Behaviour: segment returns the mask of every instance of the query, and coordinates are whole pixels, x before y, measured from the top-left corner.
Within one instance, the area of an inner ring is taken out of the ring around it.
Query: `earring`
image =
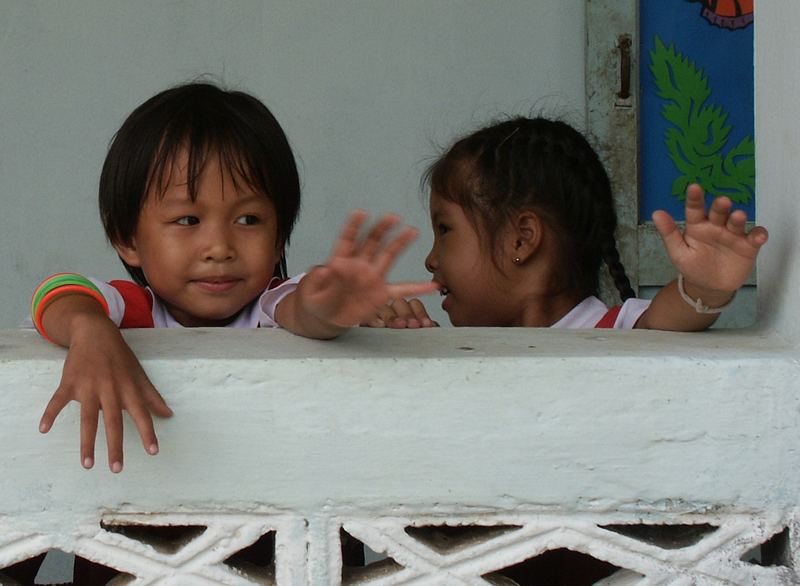
[[[520,257],[515,257],[513,260],[515,264],[520,264],[522,262]]]

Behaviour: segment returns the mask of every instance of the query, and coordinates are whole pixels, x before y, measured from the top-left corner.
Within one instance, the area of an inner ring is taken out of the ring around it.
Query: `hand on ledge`
[[[106,436],[109,468],[116,474],[123,469],[123,424],[122,411],[127,410],[137,426],[146,452],[154,456],[159,450],[151,413],[161,417],[170,417],[173,413],[150,381],[138,360],[123,338],[116,325],[104,316],[86,318],[84,328],[77,319],[70,341],[60,383],[49,402],[41,419],[39,429],[41,433],[47,433],[64,407],[73,400],[80,403],[80,457],[83,468],[93,468],[95,445],[99,415],[102,410]],[[63,302],[68,303],[81,296],[64,297]]]
[[[362,326],[379,328],[410,329],[436,327],[440,325],[431,319],[421,301],[415,298],[408,300],[404,298],[398,298],[389,302],[379,309],[376,316],[369,321],[361,324]]]

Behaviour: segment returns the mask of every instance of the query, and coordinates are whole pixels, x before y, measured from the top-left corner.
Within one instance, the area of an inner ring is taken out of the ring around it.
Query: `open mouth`
[[[449,294],[451,293],[449,288],[441,284],[440,294],[442,298],[441,307],[444,311],[449,312],[453,302],[453,297]]]

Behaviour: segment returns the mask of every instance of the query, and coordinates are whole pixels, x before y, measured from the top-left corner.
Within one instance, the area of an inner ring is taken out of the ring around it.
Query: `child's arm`
[[[41,433],[48,432],[59,413],[72,399],[80,403],[80,452],[82,466],[92,468],[94,461],[94,447],[99,414],[102,409],[108,449],[108,465],[113,472],[121,471],[123,463],[122,409],[128,410],[137,427],[146,451],[151,454],[158,453],[158,444],[150,412],[162,417],[171,417],[172,412],[147,377],[137,359],[124,340],[118,328],[107,316],[104,309],[97,300],[87,295],[76,293],[60,296],[47,305],[41,317],[41,328],[53,342],[68,348],[60,383],[44,412],[39,427]]]
[[[417,235],[416,229],[405,227],[396,236],[384,242],[385,236],[401,222],[399,216],[387,215],[379,219],[363,240],[359,240],[359,232],[367,217],[366,212],[359,210],[352,213],[336,241],[327,264],[312,268],[298,285],[297,289],[285,297],[277,307],[275,317],[278,324],[294,333],[308,337],[324,339],[336,337],[351,327],[370,320],[389,299],[432,293],[438,286],[432,282],[386,284],[386,277],[397,257]]]
[[[685,295],[697,304],[697,309],[680,295],[677,279],[660,291],[634,327],[678,331],[695,331],[707,328],[717,319],[719,312],[708,312],[726,305],[745,281],[753,268],[759,251],[768,238],[767,229],[758,226],[745,233],[746,213],[740,210],[731,212],[731,201],[725,197],[719,197],[714,200],[706,216],[703,189],[694,183],[686,191],[686,226],[682,235],[672,217],[662,210],[653,213],[653,220],[673,264],[682,276]]]

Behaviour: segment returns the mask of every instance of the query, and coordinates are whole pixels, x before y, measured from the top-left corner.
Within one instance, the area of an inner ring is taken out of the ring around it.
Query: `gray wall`
[[[419,175],[436,148],[499,112],[523,113],[544,108],[582,126],[584,105],[584,0],[425,0],[247,1],[75,0],[68,2],[1,0],[0,5],[0,202],[0,271],[3,275],[0,327],[15,327],[26,313],[29,295],[39,279],[55,271],[76,271],[103,278],[124,277],[124,271],[104,239],[96,209],[96,185],[108,142],[126,115],[144,99],[173,84],[208,74],[227,85],[253,92],[268,104],[285,128],[300,162],[304,188],[302,213],[288,255],[290,272],[298,272],[324,259],[336,231],[349,209],[358,206],[378,212],[397,211],[422,230],[420,239],[400,262],[392,277],[427,279],[422,262],[432,239],[418,187]],[[428,298],[437,318],[446,321],[436,298]]]
[[[786,336],[797,347],[800,342],[800,322],[797,298],[800,291],[800,263],[796,260],[800,252],[798,237],[800,218],[800,201],[797,196],[798,184],[797,172],[800,153],[800,117],[797,113],[797,97],[800,92],[800,77],[796,74],[800,53],[800,45],[796,40],[796,24],[800,15],[800,3],[783,2],[778,6],[771,6],[763,10],[759,9],[756,21],[756,44],[755,63],[756,85],[756,141],[760,145],[763,136],[766,144],[759,148],[757,159],[757,193],[763,194],[757,203],[759,221],[772,230],[767,252],[759,256],[758,307],[761,326],[765,329],[773,329]],[[787,46],[786,39],[792,39]]]

